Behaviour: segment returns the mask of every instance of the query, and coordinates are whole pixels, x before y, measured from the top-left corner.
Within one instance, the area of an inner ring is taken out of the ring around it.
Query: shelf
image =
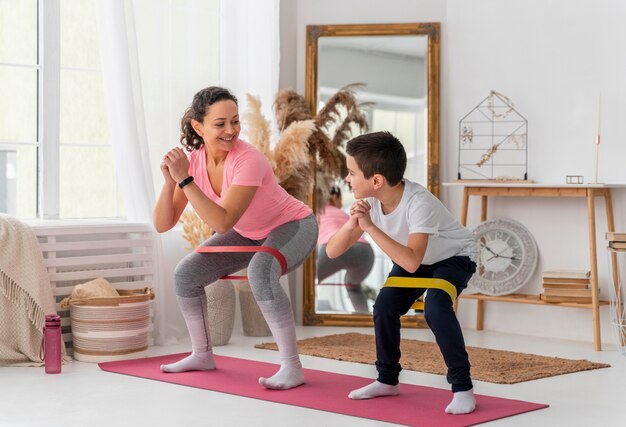
[[[461,299],[472,299],[482,301],[495,301],[515,303],[540,305],[555,306],[581,308],[586,308],[590,309],[593,308],[593,303],[587,303],[561,302],[557,303],[549,302],[540,299],[539,294],[511,294],[503,296],[492,296],[478,293],[476,294],[462,294],[458,297]],[[599,305],[609,305],[609,301],[599,301]]]
[[[518,188],[541,188],[564,189],[582,188],[585,189],[589,188],[600,189],[604,188],[608,189],[617,188],[626,188],[626,183],[598,183],[576,184],[541,183],[537,183],[529,181],[525,182],[515,182],[491,180],[458,180],[451,182],[445,182],[441,184],[444,186],[451,187],[456,186],[469,187]]]
[[[626,188],[626,184],[593,184],[567,185],[524,183],[504,183],[458,182],[443,184],[463,186],[463,195],[461,211],[461,223],[467,226],[467,218],[470,196],[480,196],[480,221],[487,221],[488,198],[497,197],[551,197],[559,199],[571,197],[586,199],[588,244],[590,268],[590,282],[592,293],[599,295],[597,251],[596,197],[604,197],[607,228],[600,230],[611,232],[615,231],[611,189]],[[473,299],[477,301],[476,316],[476,330],[482,330],[484,326],[484,314],[486,301],[495,301],[561,307],[588,308],[592,311],[594,346],[596,351],[601,351],[600,320],[600,306],[609,305],[607,301],[596,300],[589,303],[561,302],[549,302],[541,300],[539,295],[525,294],[514,294],[502,296],[491,296],[479,294],[466,294],[459,297],[463,299]],[[613,273],[613,285],[617,288],[617,252],[610,252],[611,260],[611,269]]]

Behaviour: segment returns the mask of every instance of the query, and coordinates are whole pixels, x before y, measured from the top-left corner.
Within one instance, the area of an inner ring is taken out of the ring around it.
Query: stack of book
[[[626,251],[626,233],[620,232],[606,232],[606,238],[609,243],[608,247],[615,250],[620,251]]]
[[[546,271],[542,272],[543,288],[543,294],[539,297],[546,302],[558,303],[563,302],[592,303],[592,290],[590,286],[590,271],[572,270],[560,270],[558,271]]]

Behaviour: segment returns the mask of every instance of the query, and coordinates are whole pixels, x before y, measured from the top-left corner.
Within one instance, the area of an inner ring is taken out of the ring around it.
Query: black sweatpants
[[[401,369],[400,360],[401,355],[400,348],[400,317],[407,313],[414,301],[427,290],[423,288],[402,288],[384,287],[380,291],[374,305],[374,316],[378,378],[379,382],[396,386]],[[425,318],[434,335],[448,369],[447,380],[452,386],[452,392],[465,391],[473,388],[470,374],[470,364],[466,350],[463,335],[450,298],[446,292],[438,289],[428,289],[425,301]],[[389,276],[431,278],[445,279],[456,287],[458,295],[466,288],[469,280],[476,269],[476,265],[468,256],[455,256],[431,265],[421,265],[416,272],[410,273],[394,263]]]

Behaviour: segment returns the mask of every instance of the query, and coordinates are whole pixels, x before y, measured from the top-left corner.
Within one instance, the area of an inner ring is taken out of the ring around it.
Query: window
[[[95,5],[94,0],[0,0],[0,118],[0,211],[22,218],[87,218],[124,216],[124,209],[116,182],[114,163],[108,128],[100,63]]]
[[[38,87],[37,82],[39,70],[37,32],[38,13],[37,0],[22,0],[18,1],[0,0],[0,211],[23,217],[34,217],[36,210],[37,181],[38,127]]]

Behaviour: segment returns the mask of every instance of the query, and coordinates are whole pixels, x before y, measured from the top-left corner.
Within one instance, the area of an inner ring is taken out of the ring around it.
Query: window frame
[[[60,131],[60,41],[61,34],[60,27],[60,0],[38,0],[38,58],[39,62],[38,85],[38,123],[37,144],[38,148],[37,171],[38,175],[36,213],[37,217],[43,219],[59,219],[60,215],[60,145],[59,141]]]
[[[61,94],[61,0],[37,0],[37,37],[38,43],[37,62],[37,129],[35,145],[37,152],[36,209],[35,214],[37,219],[61,219],[61,148],[60,134]],[[125,216],[120,216],[116,197],[114,201],[117,214],[106,219],[121,219]],[[71,143],[67,146],[82,146],[83,144]],[[118,190],[117,185],[115,189],[116,195]]]

